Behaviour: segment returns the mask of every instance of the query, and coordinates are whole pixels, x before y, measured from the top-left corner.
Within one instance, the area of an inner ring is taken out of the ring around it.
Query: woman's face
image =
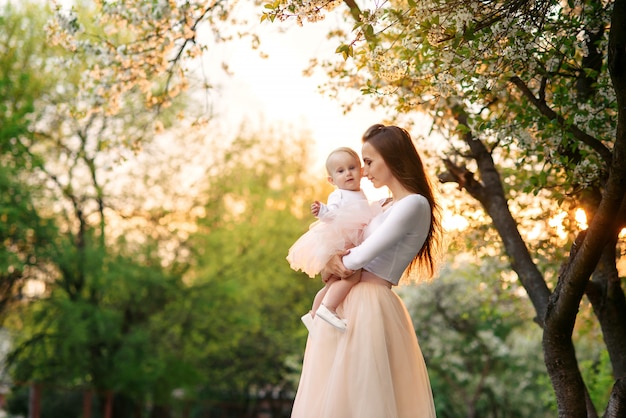
[[[363,175],[369,179],[376,188],[379,188],[385,186],[389,186],[394,177],[391,171],[379,153],[369,142],[365,142],[362,147],[362,157],[364,162]]]

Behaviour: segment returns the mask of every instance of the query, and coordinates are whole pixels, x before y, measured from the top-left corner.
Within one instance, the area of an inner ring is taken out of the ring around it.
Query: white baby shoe
[[[347,327],[346,321],[337,316],[337,314],[330,311],[326,306],[322,304],[316,311],[316,316],[318,316],[322,319],[341,331],[345,331]]]
[[[310,311],[309,312],[302,316],[301,319],[308,331],[311,332],[313,324],[313,317]]]

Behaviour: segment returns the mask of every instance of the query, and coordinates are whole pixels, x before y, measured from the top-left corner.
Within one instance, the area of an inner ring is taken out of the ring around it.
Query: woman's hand
[[[322,280],[324,283],[328,283],[331,279],[335,278],[337,276],[334,276],[324,268],[320,272]]]
[[[348,254],[351,251],[347,250],[345,252],[337,254],[331,257],[322,271],[322,278],[326,283],[331,276],[336,276],[339,278],[344,278],[349,276],[354,273],[354,271],[346,268],[342,261],[342,257]]]

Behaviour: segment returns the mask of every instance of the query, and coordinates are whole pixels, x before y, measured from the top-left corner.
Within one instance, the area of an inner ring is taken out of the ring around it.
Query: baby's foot
[[[322,319],[341,331],[345,331],[347,327],[346,321],[338,317],[336,313],[329,310],[326,306],[322,304],[316,311],[316,316],[318,316]]]

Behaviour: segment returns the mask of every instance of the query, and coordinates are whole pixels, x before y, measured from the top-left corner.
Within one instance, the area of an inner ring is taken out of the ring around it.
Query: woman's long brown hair
[[[430,228],[425,243],[407,268],[407,273],[411,271],[416,264],[425,269],[428,279],[434,275],[441,243],[442,234],[440,218],[440,210],[436,200],[431,182],[426,174],[422,161],[409,134],[405,129],[395,126],[387,126],[380,124],[376,124],[367,129],[362,138],[362,142],[371,144],[382,157],[394,176],[407,190],[425,197],[430,204],[431,214]]]

